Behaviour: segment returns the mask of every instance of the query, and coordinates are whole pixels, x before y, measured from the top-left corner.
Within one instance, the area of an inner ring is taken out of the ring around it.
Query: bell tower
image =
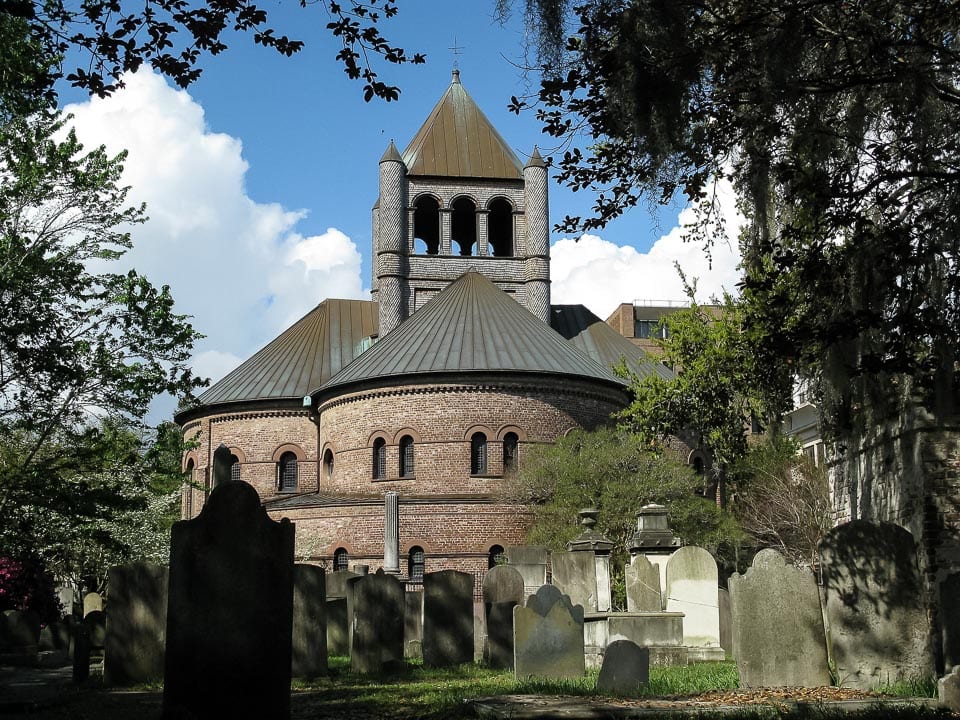
[[[458,69],[453,71],[452,82],[402,155],[391,141],[380,162],[379,198],[373,209],[373,299],[379,302],[380,335],[384,337],[441,290],[469,270],[480,272],[546,324],[550,320],[549,221],[547,168],[536,147],[525,167],[462,86]]]

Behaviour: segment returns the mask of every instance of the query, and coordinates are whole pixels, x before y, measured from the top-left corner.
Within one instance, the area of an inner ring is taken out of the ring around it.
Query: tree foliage
[[[552,159],[561,179],[574,188],[598,192],[592,218],[567,218],[564,230],[599,227],[645,197],[666,201],[680,192],[699,206],[712,178],[731,176],[750,224],[743,236],[745,322],[755,327],[768,355],[816,377],[823,373],[822,399],[827,432],[846,434],[857,430],[868,406],[881,414],[897,411],[890,403],[891,379],[908,374],[914,397],[939,412],[951,411],[960,331],[960,271],[958,257],[960,205],[960,52],[960,5],[949,0],[751,0],[721,1],[595,0],[574,5],[566,0],[527,0],[528,11],[539,20],[552,18],[553,34],[540,34],[562,61],[543,68],[545,76],[534,104],[547,132],[560,139],[591,138]],[[565,43],[557,44],[565,26],[573,29]]]
[[[246,0],[208,0],[196,4],[177,0],[148,0],[139,3],[120,0],[88,0],[80,4],[56,0],[13,0],[0,7],[0,14],[25,20],[34,39],[49,57],[61,58],[61,63],[80,58],[87,65],[49,73],[46,79],[51,83],[62,75],[72,84],[102,97],[116,90],[122,72],[134,71],[146,63],[184,88],[201,76],[200,62],[206,55],[217,55],[227,49],[227,36],[232,32],[250,35],[254,43],[289,57],[302,49],[304,42],[276,32],[267,8]],[[379,80],[375,60],[396,64],[425,62],[423,54],[407,55],[403,48],[391,44],[379,31],[380,23],[398,14],[397,0],[345,0],[300,0],[301,7],[318,6],[327,12],[326,29],[340,46],[335,57],[350,78],[362,80],[365,101],[377,97],[390,101],[399,97],[399,88]]]

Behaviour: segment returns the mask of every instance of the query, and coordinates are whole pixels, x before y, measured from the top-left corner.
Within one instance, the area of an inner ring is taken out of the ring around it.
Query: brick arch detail
[[[493,202],[497,200],[504,200],[510,207],[512,212],[516,213],[518,211],[516,203],[506,196],[501,194],[496,194],[489,198],[482,208],[489,211]]]
[[[474,434],[478,432],[483,432],[486,436],[488,441],[496,439],[496,434],[492,429],[487,426],[478,424],[472,426],[467,429],[464,435],[464,441],[470,442]]]
[[[193,470],[197,469],[199,466],[199,462],[198,455],[196,450],[191,450],[183,455],[181,468],[183,473],[188,471],[188,463],[193,460]]]
[[[329,442],[324,443],[321,449],[320,456],[321,463],[328,450],[336,457],[338,451],[337,451],[335,446],[333,442],[327,441]]]
[[[497,441],[503,441],[507,433],[512,432],[518,436],[518,442],[526,442],[528,438],[526,432],[521,428],[515,425],[503,425],[498,431],[496,437]]]
[[[422,442],[420,434],[413,428],[406,427],[397,431],[394,436],[393,443],[394,445],[398,445],[403,436],[408,435],[412,438],[415,444]]]
[[[229,446],[229,449],[232,454],[237,457],[237,460],[242,464],[247,462],[246,456],[242,449],[233,446]]]
[[[287,452],[291,452],[295,455],[298,462],[302,462],[306,461],[306,456],[303,450],[298,445],[291,443],[287,443],[278,447],[274,452],[272,456],[272,462],[278,462],[283,454]]]
[[[483,209],[477,197],[473,193],[467,192],[458,192],[450,197],[446,205],[441,205],[442,209],[452,210],[455,202],[460,199],[468,199],[474,206],[475,210],[479,210]]]
[[[560,433],[559,437],[565,437],[569,436],[569,434],[575,430],[579,429],[578,426],[571,426],[571,427],[567,429]]]
[[[367,443],[367,447],[372,448],[375,442],[378,438],[382,438],[387,445],[391,444],[390,437],[386,432],[381,430],[377,430],[372,433],[368,438]]]
[[[401,549],[401,555],[409,556],[411,549],[416,546],[421,547],[426,555],[435,554],[438,552],[436,546],[426,540],[414,540],[403,543],[400,547]]]
[[[342,548],[347,551],[348,557],[352,558],[356,556],[357,554],[355,547],[351,542],[338,540],[329,545],[326,553],[332,559],[336,550]]]
[[[434,192],[426,190],[422,190],[417,193],[409,204],[409,209],[414,209],[419,201],[424,198],[428,197],[436,201],[438,205],[438,209],[444,208],[444,201],[441,196]]]

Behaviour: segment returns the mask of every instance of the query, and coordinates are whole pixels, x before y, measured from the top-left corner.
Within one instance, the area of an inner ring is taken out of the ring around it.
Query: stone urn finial
[[[595,508],[584,508],[577,513],[583,530],[578,537],[567,544],[567,551],[588,551],[598,554],[609,554],[613,547],[614,543],[594,529],[600,511]]]
[[[599,513],[598,509],[594,508],[585,508],[578,511],[578,516],[580,519],[580,524],[587,530],[592,530],[596,524]]]

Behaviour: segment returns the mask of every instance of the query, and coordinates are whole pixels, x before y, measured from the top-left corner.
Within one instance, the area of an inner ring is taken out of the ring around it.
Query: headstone
[[[442,667],[472,662],[474,642],[473,605],[474,579],[472,574],[453,570],[425,573],[423,584],[424,590],[423,657],[425,666]]]
[[[384,511],[384,561],[383,566],[385,573],[399,575],[400,571],[399,562],[399,494],[394,491],[385,492]]]
[[[347,600],[352,623],[351,646],[351,667],[354,672],[376,674],[393,672],[402,667],[404,654],[403,644],[405,600],[403,587],[395,576],[383,574],[382,570],[374,574],[361,577],[351,582],[350,589],[353,596]]]
[[[744,575],[734,574],[729,579],[730,598],[733,622],[732,633],[734,651],[742,687],[815,687],[831,685],[818,588],[813,574],[808,570],[788,565],[777,550],[764,549],[755,556],[752,565]]]
[[[578,566],[589,565],[593,568],[585,568],[586,574],[581,584],[574,579],[570,589],[576,588],[576,596],[571,594],[572,601],[583,605],[586,612],[609,612],[612,608],[612,589],[610,579],[610,555],[615,543],[595,529],[599,511],[595,508],[586,508],[579,511],[578,515],[582,529],[582,533],[566,544],[567,552],[585,554],[590,560],[575,562]],[[562,579],[558,582],[556,561],[553,559],[553,583],[563,588],[565,582],[570,582],[571,578]],[[571,570],[577,575],[581,575],[579,567],[575,569],[569,567],[561,570],[565,575]],[[582,602],[582,592],[587,592],[590,599],[586,602]]]
[[[720,587],[718,593],[719,618],[720,626],[720,646],[728,653],[732,653],[732,611],[730,601],[730,597],[728,589]]]
[[[72,655],[73,664],[72,667],[72,679],[74,683],[79,684],[84,682],[89,678],[90,662],[91,657],[90,634],[89,628],[85,622],[80,622],[75,626],[72,639],[73,648]]]
[[[215,487],[197,519],[176,522],[172,528],[163,717],[243,717],[288,718],[290,713],[291,649],[292,627],[294,526],[286,519],[276,522],[268,517],[254,488],[243,481],[230,481]]]
[[[670,556],[666,568],[666,611],[671,612],[684,612],[684,645],[691,647],[719,647],[718,572],[716,562],[709,552],[697,546],[687,546],[679,549]]]
[[[597,690],[608,693],[620,695],[636,694],[641,687],[649,683],[650,651],[629,640],[615,640],[607,646],[596,685]]]
[[[328,670],[325,586],[325,573],[323,567],[307,564],[295,564],[293,590],[292,655],[291,672],[294,677],[309,679],[325,676]]]
[[[83,596],[83,617],[86,617],[90,612],[99,611],[103,611],[104,608],[102,596],[96,592],[90,592]]]
[[[348,581],[361,576],[356,573],[344,570],[339,570],[328,574],[325,577],[326,596],[327,600],[347,597]]]
[[[27,610],[8,610],[3,613],[4,619],[4,629],[0,636],[0,649],[17,653],[36,653],[38,649],[41,626],[39,616],[34,612]]]
[[[41,651],[62,650],[68,650],[70,643],[70,630],[67,624],[60,622],[54,622],[41,629],[39,641],[39,648]]]
[[[410,659],[423,658],[423,590],[406,590],[405,595],[404,624],[404,657]]]
[[[953,671],[938,681],[938,698],[942,706],[946,707],[955,714],[960,712],[960,667],[955,667]]]
[[[91,611],[83,620],[83,624],[89,629],[89,640],[92,651],[98,652],[102,652],[105,646],[106,634],[106,614],[101,611]]]
[[[597,579],[594,554],[586,552],[553,552],[551,556],[552,582],[561,592],[569,596],[573,604],[582,605],[585,613],[593,613],[598,611],[598,596]]]
[[[942,630],[942,651],[946,670],[960,667],[960,612],[956,612],[960,605],[960,572],[954,572],[946,577],[940,584],[939,591],[940,622]]]
[[[64,614],[68,616],[72,615],[74,611],[75,594],[73,588],[66,585],[62,585],[56,587],[57,598],[61,605]]]
[[[517,678],[537,677],[555,679],[574,679],[582,677],[585,671],[584,650],[584,616],[582,606],[572,604],[568,596],[564,595],[554,586],[544,585],[527,598],[525,606],[514,607],[514,671]]]
[[[348,607],[347,599],[345,597],[326,600],[327,638],[328,655],[343,656],[350,656]]]
[[[220,444],[214,452],[213,459],[212,482],[212,487],[216,488],[232,480],[232,472],[233,456],[229,448],[224,444]]]
[[[655,566],[645,557],[640,554],[633,558],[631,563],[625,566],[625,575],[628,612],[660,612],[663,608],[659,569]]]
[[[916,543],[908,531],[898,525],[857,520],[832,529],[821,542],[820,551],[827,619],[833,659],[838,677],[843,685],[863,689],[904,679],[933,676],[934,672],[929,644],[929,628],[922,596],[922,584],[918,564]]]
[[[549,555],[548,549],[543,546],[507,546],[504,553],[507,558],[508,564],[520,573],[523,578],[525,591],[525,597],[535,593],[537,589],[547,583],[547,562]]]
[[[524,585],[523,576],[511,565],[500,565],[492,568],[486,574],[483,581],[483,593],[485,613],[486,639],[484,650],[484,661],[492,668],[513,668],[513,608],[523,602]]]
[[[167,611],[168,568],[144,562],[110,568],[108,576],[110,611],[106,621],[104,645],[104,681],[107,685],[126,686],[162,679],[164,670],[164,655]]]

